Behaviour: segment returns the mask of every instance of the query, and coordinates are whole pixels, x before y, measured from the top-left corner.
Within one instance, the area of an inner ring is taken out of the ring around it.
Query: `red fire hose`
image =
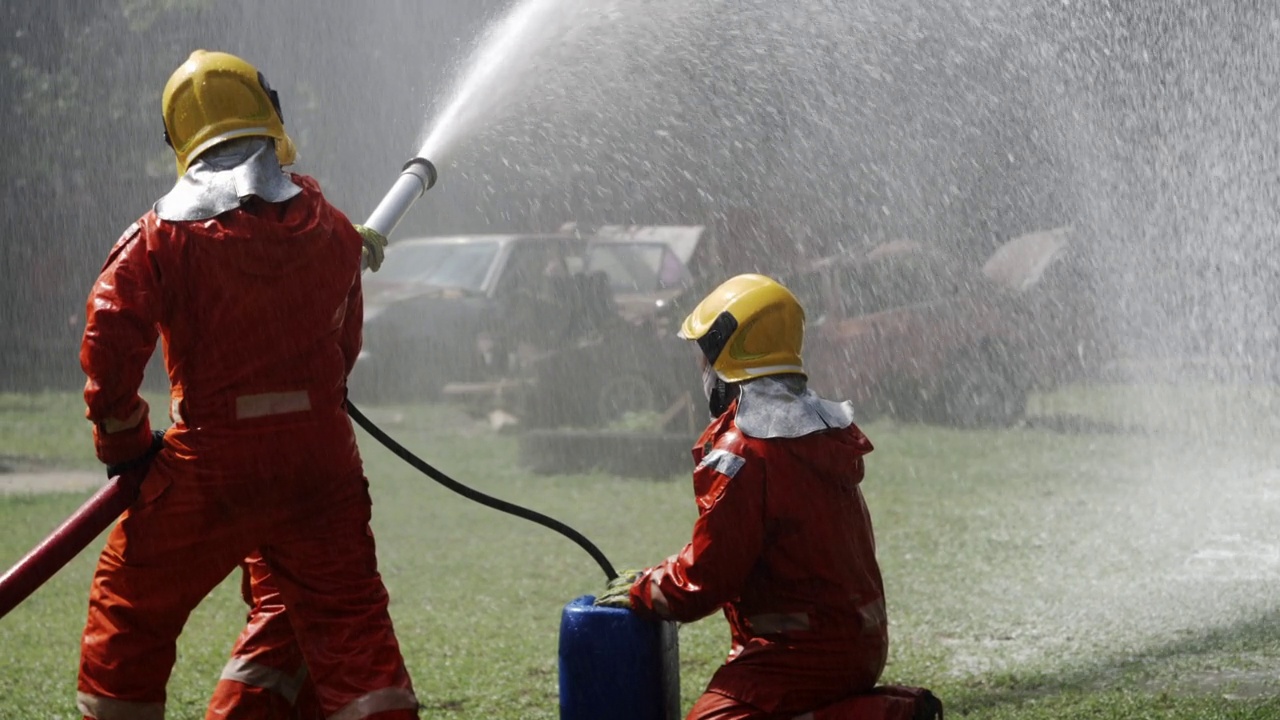
[[[123,513],[137,497],[145,471],[114,476],[74,513],[0,578],[0,619],[6,615],[55,574]]]

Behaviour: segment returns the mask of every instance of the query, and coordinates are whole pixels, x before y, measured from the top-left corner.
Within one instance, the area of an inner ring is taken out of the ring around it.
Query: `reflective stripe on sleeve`
[[[413,692],[407,688],[383,688],[369,693],[353,701],[328,718],[328,720],[360,720],[376,713],[402,709],[417,710],[419,706],[417,699]]]
[[[862,634],[874,634],[879,632],[881,628],[887,625],[887,616],[884,599],[879,598],[858,608],[857,613],[861,622]]]
[[[238,658],[233,658],[224,666],[220,678],[271,691],[282,697],[290,704],[294,704],[307,676],[307,669],[305,664],[292,674],[281,670]]]
[[[128,417],[122,420],[110,417],[102,419],[99,424],[102,430],[108,434],[112,434],[135,428],[146,418],[149,409],[146,402],[139,402],[134,412]]]
[[[77,692],[77,707],[80,713],[86,717],[98,720],[164,720],[165,706],[163,702],[154,703],[127,701]]]
[[[705,455],[699,465],[699,469],[708,467],[732,479],[745,464],[745,459],[724,449],[714,449]]]

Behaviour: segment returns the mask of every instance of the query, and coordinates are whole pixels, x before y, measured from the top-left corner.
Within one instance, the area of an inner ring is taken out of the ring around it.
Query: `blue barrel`
[[[679,654],[676,623],[644,621],[626,608],[594,607],[595,597],[588,595],[577,598],[566,605],[562,613],[559,644],[560,720],[680,720]]]

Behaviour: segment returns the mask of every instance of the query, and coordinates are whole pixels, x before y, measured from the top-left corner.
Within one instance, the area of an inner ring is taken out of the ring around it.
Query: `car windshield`
[[[491,241],[467,243],[429,243],[393,246],[389,248],[385,263],[373,279],[383,283],[412,283],[477,291],[481,291],[490,268],[498,254],[499,244]]]
[[[681,287],[688,282],[688,271],[675,255],[664,245],[652,243],[633,244],[599,243],[590,248],[586,262],[587,272],[602,271],[609,277],[610,287],[616,293],[642,293]]]

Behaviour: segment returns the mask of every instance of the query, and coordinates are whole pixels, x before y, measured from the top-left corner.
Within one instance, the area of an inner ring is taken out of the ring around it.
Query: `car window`
[[[691,282],[688,270],[675,254],[666,245],[658,243],[598,243],[589,249],[586,261],[586,272],[603,272],[608,276],[610,287],[614,293],[645,293],[682,287]]]
[[[668,247],[664,247],[658,277],[661,289],[672,289],[685,287],[691,284],[692,280],[687,268],[677,255]]]
[[[557,242],[531,241],[514,243],[505,264],[498,288],[499,292],[510,293],[528,292],[537,293],[548,291],[558,279],[567,278],[570,272],[565,245]]]
[[[419,283],[442,287],[482,291],[485,279],[498,253],[498,243],[490,241],[470,243],[427,243],[411,245],[392,245],[388,250],[385,263],[372,280],[381,283],[393,283],[400,282]]]

